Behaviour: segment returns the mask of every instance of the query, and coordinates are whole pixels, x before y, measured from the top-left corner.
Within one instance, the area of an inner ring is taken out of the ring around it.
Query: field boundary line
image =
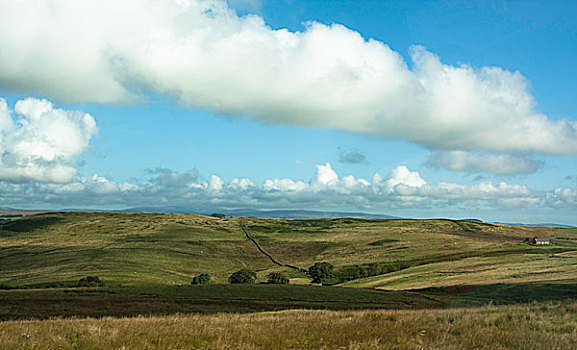
[[[241,219],[240,224],[241,228],[245,235],[256,247],[262,254],[268,257],[270,261],[278,266],[291,268],[305,273],[308,271],[306,270],[292,265],[286,264],[284,264],[278,261],[261,247],[254,237],[251,236],[243,221]]]

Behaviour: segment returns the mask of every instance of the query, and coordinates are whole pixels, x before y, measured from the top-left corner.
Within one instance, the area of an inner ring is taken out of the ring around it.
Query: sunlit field
[[[556,303],[547,302],[505,307],[488,306],[472,309],[423,310],[415,311],[311,311],[299,310],[250,314],[184,315],[154,317],[83,319],[56,319],[44,321],[13,321],[0,323],[0,337],[3,349],[243,349],[544,349],[575,349],[577,345],[577,306],[576,302]]]
[[[359,286],[402,288],[420,288],[433,282],[437,285],[451,285],[450,275],[459,284],[478,283],[483,280],[494,282],[525,281],[577,278],[568,267],[576,263],[577,233],[572,230],[520,227],[451,220],[369,220],[347,219],[321,220],[291,220],[246,218],[224,219],[186,214],[69,213],[48,213],[3,223],[0,227],[0,286],[43,286],[50,283],[71,284],[88,275],[97,275],[109,285],[168,285],[189,284],[193,275],[209,272],[214,282],[225,282],[231,273],[243,267],[255,270],[261,279],[272,271],[283,271],[293,278],[306,278],[293,270],[276,266],[247,240],[240,226],[241,220],[263,248],[280,262],[306,268],[318,261],[326,261],[336,266],[337,279],[333,280],[333,284],[375,275],[382,277],[359,282]],[[523,241],[534,236],[551,239],[554,245],[540,247],[530,246]],[[431,271],[423,285],[400,278],[418,275],[424,270]],[[350,266],[365,264],[364,272],[351,275]]]
[[[244,218],[223,218],[177,214],[72,213],[47,213],[5,222],[0,225],[0,349],[456,349],[572,349],[577,347],[577,231],[572,229],[531,228],[451,220],[287,220]],[[278,261],[305,269],[315,262],[324,261],[334,264],[334,276],[315,286],[305,272],[273,264],[243,233],[242,224],[264,250]],[[241,268],[256,270],[258,278],[255,285],[227,285],[228,275]],[[281,271],[290,278],[290,285],[264,285],[268,272]],[[105,283],[104,287],[78,288],[75,284],[84,276],[99,276]],[[209,285],[190,286],[193,275],[208,272],[212,278]],[[536,246],[526,243],[532,237],[549,238],[550,245]]]

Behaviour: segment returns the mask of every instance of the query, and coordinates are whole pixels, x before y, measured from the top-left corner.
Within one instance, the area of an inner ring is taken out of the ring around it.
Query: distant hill
[[[225,209],[219,208],[211,210],[200,210],[175,206],[169,207],[138,207],[119,210],[117,212],[161,213],[174,213],[193,214],[210,215],[214,213],[224,214],[231,217],[245,217],[266,218],[289,219],[299,219],[303,220],[312,219],[325,219],[346,218],[369,219],[380,219],[384,220],[393,219],[400,219],[402,218],[385,214],[377,214],[358,212],[321,211],[307,210],[269,210],[247,209]]]
[[[533,224],[517,223],[513,223],[495,222],[496,224],[500,224],[514,226],[533,227],[537,227],[558,228],[564,228],[568,229],[572,228],[576,228],[576,226],[560,224],[552,223],[541,223]]]
[[[383,214],[375,214],[356,212],[339,212],[321,211],[299,210],[265,210],[243,209],[236,210],[226,210],[222,212],[228,215],[235,217],[247,217],[268,218],[291,219],[326,219],[345,218],[368,219],[380,219],[384,220],[393,219],[402,219],[399,217]]]
[[[6,220],[24,216],[42,213],[46,212],[47,211],[41,210],[25,210],[6,208],[0,208],[0,220]]]
[[[349,218],[364,219],[388,220],[401,219],[411,219],[407,217],[401,217],[384,214],[378,214],[359,212],[324,211],[318,210],[300,210],[296,209],[290,210],[270,210],[248,209],[227,209],[219,208],[210,210],[208,209],[195,209],[176,206],[167,206],[165,207],[137,207],[118,210],[116,212],[160,213],[174,213],[193,214],[210,215],[214,213],[224,214],[231,217],[248,217],[261,218],[284,219],[316,220],[323,219]],[[522,223],[490,222],[491,223],[514,226],[533,227],[560,228],[577,228],[576,226],[553,223],[540,223],[534,224]],[[475,218],[454,219],[457,220],[483,223],[485,221]],[[446,219],[453,220],[451,217]]]
[[[82,209],[76,209],[72,208],[57,210],[30,210],[7,208],[0,208],[0,217],[6,218],[50,212],[110,212],[133,213],[156,213],[179,214],[190,214],[211,215],[215,213],[222,214],[229,217],[246,217],[280,219],[315,220],[326,219],[348,218],[380,220],[391,220],[410,219],[412,218],[394,216],[386,214],[378,214],[359,212],[348,212],[313,210],[297,210],[299,209],[283,210],[236,209],[210,208],[190,208],[179,206],[165,206],[161,207],[134,207],[116,210]],[[555,228],[567,228],[565,229],[577,228],[577,226],[554,223],[515,223],[495,221],[489,222],[490,223],[513,226]],[[476,222],[481,223],[486,222],[476,218],[463,218],[459,219],[451,218],[437,218],[441,219]],[[427,219],[414,219],[417,220],[429,220]]]

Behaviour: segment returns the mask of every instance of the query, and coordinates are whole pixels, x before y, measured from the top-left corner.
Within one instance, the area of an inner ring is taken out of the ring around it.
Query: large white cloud
[[[65,182],[73,179],[77,171],[73,163],[76,157],[86,150],[92,137],[96,135],[98,131],[94,118],[88,114],[77,111],[71,111],[55,108],[49,101],[42,99],[27,98],[16,102],[13,113],[9,108],[5,99],[0,98],[0,181],[19,182],[35,181],[48,182]]]
[[[259,16],[238,17],[222,0],[100,0],[0,1],[0,89],[39,93],[66,101],[124,102],[139,99],[139,90],[169,94],[186,104],[205,107],[218,112],[249,117],[268,123],[339,129],[388,138],[402,138],[431,149],[508,151],[512,150],[533,151],[551,154],[577,154],[577,122],[567,120],[553,121],[537,111],[526,80],[520,73],[506,71],[496,67],[474,68],[466,65],[454,66],[443,64],[438,57],[420,47],[413,48],[411,69],[398,53],[377,40],[366,40],[359,34],[341,25],[308,24],[305,31],[272,30]]]
[[[428,164],[436,168],[444,168],[453,171],[477,173],[475,172],[484,172],[504,175],[521,174],[529,174],[534,173],[544,164],[540,161],[534,160],[523,156],[507,154],[480,154],[471,152],[459,151],[450,151],[448,152],[438,152],[433,154],[428,162]]]

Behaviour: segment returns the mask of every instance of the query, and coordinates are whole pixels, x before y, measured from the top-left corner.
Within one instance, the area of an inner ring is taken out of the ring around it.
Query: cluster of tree
[[[270,284],[289,284],[289,279],[283,274],[279,272],[272,272],[267,275],[267,283]]]
[[[308,275],[312,280],[313,283],[321,283],[334,278],[334,266],[327,262],[318,262],[308,268]],[[235,272],[229,276],[228,281],[231,284],[254,284],[257,280],[257,273],[247,268],[243,268]],[[272,272],[267,275],[267,284],[289,284],[289,279],[282,272]],[[210,275],[204,273],[193,277],[191,284],[197,285],[200,284],[207,284],[210,280]]]
[[[315,264],[309,267],[308,272],[309,277],[311,277],[313,283],[322,283],[328,279],[333,277],[334,266],[327,262],[316,262]]]
[[[76,286],[79,287],[101,287],[105,285],[104,282],[100,280],[98,276],[86,276],[88,277],[81,278],[77,284]]]
[[[194,285],[199,285],[208,284],[210,281],[210,275],[206,273],[202,273],[193,277],[191,284]]]
[[[253,284],[256,282],[257,276],[255,272],[251,270],[247,269],[242,269],[235,272],[229,276],[228,281],[231,284]]]
[[[55,282],[49,282],[51,283],[47,283],[44,287],[45,288],[60,288],[64,287],[61,283]]]
[[[235,272],[229,276],[228,281],[231,284],[252,284],[256,283],[257,279],[257,273],[249,269],[244,268]],[[277,272],[272,272],[267,275],[267,284],[289,284],[289,280],[283,273]],[[206,273],[202,273],[193,277],[191,284],[196,285],[206,284],[210,282],[210,275]]]
[[[340,283],[357,279],[380,275],[397,271],[412,267],[440,261],[444,261],[440,258],[428,258],[426,259],[422,259],[410,261],[383,262],[378,262],[356,265],[339,267],[334,273],[333,279],[334,283]],[[454,260],[460,259],[469,256],[464,254],[455,257]]]
[[[335,275],[335,279],[339,282],[343,282],[387,273],[397,271],[403,267],[397,264],[391,263],[369,263],[371,264],[357,265],[351,266],[341,267]]]

